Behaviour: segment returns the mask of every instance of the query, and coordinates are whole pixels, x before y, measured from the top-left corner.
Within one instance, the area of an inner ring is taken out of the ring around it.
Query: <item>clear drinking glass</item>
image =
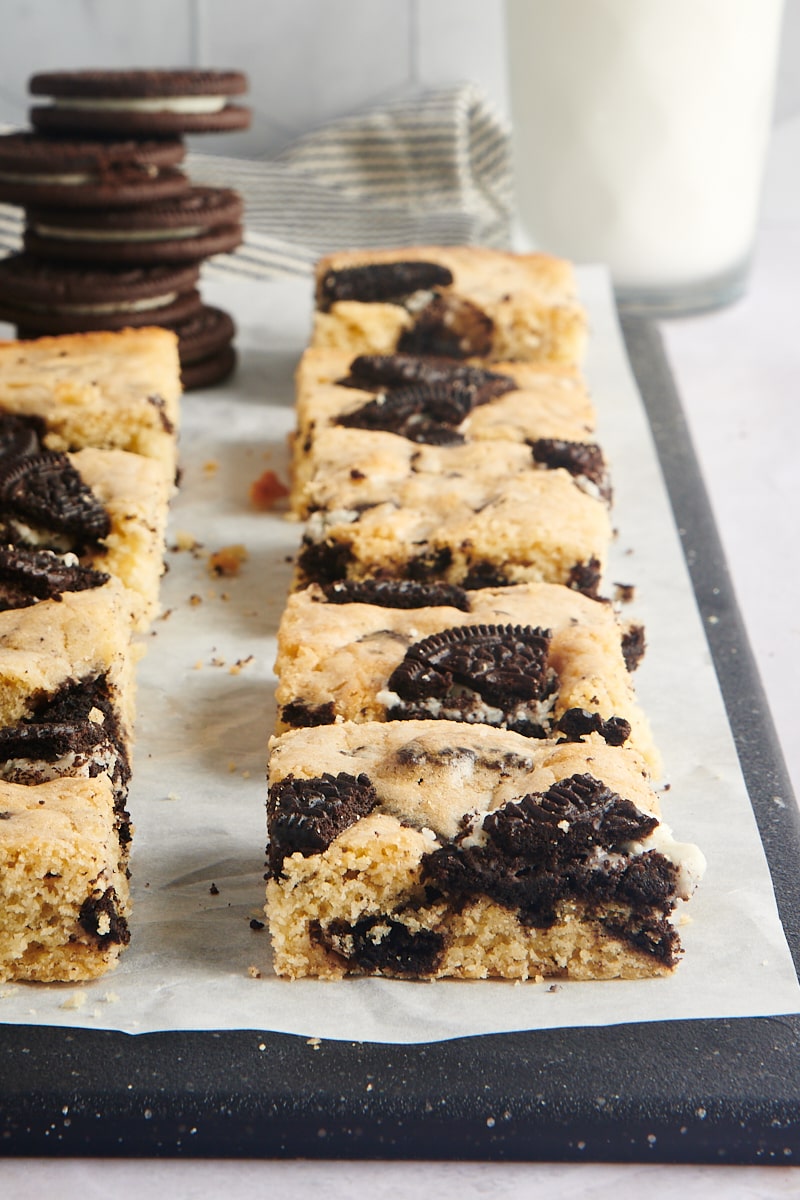
[[[608,263],[621,307],[655,315],[686,314],[727,304],[744,292],[755,237],[762,178],[771,119],[783,0],[507,0],[507,30],[517,202],[523,232],[534,246],[578,261]]]

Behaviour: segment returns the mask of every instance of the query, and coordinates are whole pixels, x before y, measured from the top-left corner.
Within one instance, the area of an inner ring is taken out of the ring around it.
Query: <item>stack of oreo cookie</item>
[[[24,249],[0,262],[0,318],[16,326],[20,338],[148,325],[162,325],[178,333],[183,384],[186,389],[207,386],[225,379],[235,367],[234,325],[227,312],[203,303],[197,287],[202,261],[212,255],[234,250],[242,240],[242,199],[233,189],[196,186],[182,170],[185,134],[233,131],[249,126],[250,110],[229,100],[247,90],[246,76],[234,71],[178,70],[90,71],[37,73],[28,83],[31,94],[50,101],[33,105],[30,115],[33,131],[0,136],[0,200],[25,208]]]

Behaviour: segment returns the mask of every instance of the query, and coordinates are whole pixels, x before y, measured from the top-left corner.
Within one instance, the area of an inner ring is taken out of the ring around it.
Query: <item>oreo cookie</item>
[[[17,326],[20,337],[97,330],[111,330],[134,326],[164,325],[187,318],[200,308],[200,298],[195,288],[200,266],[191,263],[182,267],[100,268],[82,269],[77,266],[49,263],[21,253],[0,261],[0,318]]]
[[[193,316],[172,326],[179,339],[178,343],[182,382],[184,390],[192,390],[210,386],[229,377],[236,365],[236,354],[232,343],[235,333],[234,322],[226,312],[213,306],[203,305]]]
[[[140,264],[145,265],[197,262],[215,254],[232,251],[241,243],[243,205],[240,196],[232,189],[193,187],[187,193],[172,200],[131,207],[99,211],[71,208],[29,207],[26,214],[25,251],[38,258],[112,265]]]
[[[189,179],[176,166],[184,159],[185,147],[179,139],[121,140],[75,140],[51,139],[28,133],[0,134],[0,201],[17,205],[102,208],[133,205],[171,199],[189,191]]]
[[[32,106],[29,117],[35,129],[51,133],[82,133],[157,136],[247,129],[251,119],[251,109],[229,102],[229,98],[247,92],[247,78],[241,71],[181,70],[86,70],[37,73],[29,81],[29,92],[34,96],[50,96],[51,104]]]

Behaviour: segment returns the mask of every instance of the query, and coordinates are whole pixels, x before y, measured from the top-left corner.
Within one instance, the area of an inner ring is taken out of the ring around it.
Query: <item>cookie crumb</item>
[[[217,472],[219,468],[219,464],[217,460],[208,460],[203,465],[203,471],[207,474],[211,475]]]
[[[244,668],[254,660],[254,656],[251,654],[245,658],[237,660],[229,669],[229,673],[233,675],[239,674]]]
[[[247,974],[249,978],[258,979],[262,978],[260,969],[254,965],[250,965],[247,969]]]
[[[87,1003],[87,993],[84,991],[75,991],[60,1004],[59,1008],[63,1010],[79,1010]]]
[[[202,602],[202,597],[196,593],[192,593],[189,598],[189,602],[190,606],[195,607],[199,606]]]
[[[201,544],[189,531],[180,530],[176,532],[174,543],[171,548],[174,552],[194,552],[201,548]]]
[[[243,564],[248,558],[247,548],[241,544],[233,544],[221,548],[209,556],[208,565],[209,572],[213,575],[230,577],[238,575]]]
[[[265,929],[265,923],[261,921],[256,918],[252,918],[249,923],[251,930],[255,931],[259,931]]]
[[[250,488],[250,500],[254,507],[263,511],[270,511],[277,502],[289,494],[289,490],[278,477],[274,471],[267,469],[252,484]]]
[[[635,585],[618,582],[614,582],[614,595],[616,600],[621,603],[628,603],[634,600],[636,590]]]

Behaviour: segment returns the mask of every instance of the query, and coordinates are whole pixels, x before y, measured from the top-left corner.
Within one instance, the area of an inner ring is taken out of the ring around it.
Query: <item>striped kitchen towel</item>
[[[277,278],[308,274],[318,256],[336,249],[395,245],[478,243],[499,247],[510,246],[513,199],[509,130],[483,92],[471,83],[437,89],[335,121],[301,138],[275,159],[260,161],[191,152],[185,167],[195,182],[236,188],[244,197],[246,228],[245,242],[236,253],[215,257],[203,265],[206,278]],[[0,250],[18,249],[22,226],[20,210],[0,205]]]

